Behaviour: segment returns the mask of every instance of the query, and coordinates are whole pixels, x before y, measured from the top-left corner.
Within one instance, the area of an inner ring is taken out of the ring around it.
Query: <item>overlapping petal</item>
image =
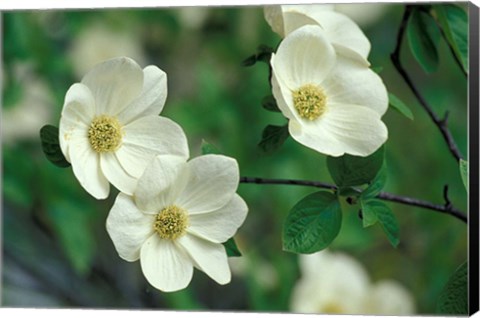
[[[126,170],[121,164],[116,153],[112,152],[105,153],[100,153],[100,166],[102,171],[109,182],[122,192],[129,195],[132,195],[134,191],[137,184],[138,179],[130,175]]]
[[[189,174],[185,189],[177,199],[175,203],[187,210],[192,214],[213,211],[222,207],[229,202],[236,191],[239,183],[239,170],[237,161],[232,158],[220,155],[212,155],[214,154],[197,157],[188,162],[189,170]]]
[[[234,194],[231,200],[224,206],[217,210],[205,213],[192,214],[189,218],[189,225],[188,232],[212,242],[217,243],[221,243],[226,241],[230,238],[234,236],[237,230],[245,220],[247,214],[248,208],[245,202],[238,194]]]
[[[177,247],[172,241],[160,239],[159,235],[152,235],[143,245],[140,252],[140,257],[141,267],[144,275],[150,284],[161,291],[171,292],[183,289],[190,283],[193,275],[193,265],[191,260],[184,250]]]
[[[111,116],[116,116],[123,110],[139,95],[142,90],[143,84],[143,71],[136,62],[126,57],[108,60],[95,66],[82,80],[82,84],[86,85],[93,94],[96,104],[96,115],[107,114]]]
[[[131,262],[140,259],[140,250],[143,244],[148,238],[154,234],[154,230],[152,225],[154,221],[154,216],[141,212],[135,204],[133,198],[122,193],[120,193],[117,197],[113,206],[111,209],[106,221],[106,228],[120,257]]]

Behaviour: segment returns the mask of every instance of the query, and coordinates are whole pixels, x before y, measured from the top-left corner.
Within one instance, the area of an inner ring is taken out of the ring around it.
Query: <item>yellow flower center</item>
[[[161,238],[166,239],[174,240],[181,236],[185,234],[188,223],[188,216],[186,211],[174,205],[167,207],[160,211],[157,215],[153,226],[155,230]]]
[[[94,118],[88,130],[88,138],[90,142],[91,146],[95,151],[99,153],[115,151],[120,146],[122,139],[122,132],[121,127],[119,123],[116,118],[103,115]]]
[[[306,84],[297,90],[293,92],[293,100],[294,106],[300,116],[309,120],[314,120],[320,117],[326,110],[326,106],[327,98],[323,91],[320,87],[310,84]]]
[[[321,307],[320,311],[319,309],[319,313],[330,314],[344,314],[346,313],[344,309],[340,304],[331,302]]]

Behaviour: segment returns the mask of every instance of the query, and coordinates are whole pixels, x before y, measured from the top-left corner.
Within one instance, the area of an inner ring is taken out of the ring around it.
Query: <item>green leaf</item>
[[[40,132],[40,136],[42,148],[48,160],[57,166],[62,168],[69,167],[70,163],[66,159],[63,154],[60,147],[58,134],[59,134],[57,127],[50,125],[46,125],[41,128]]]
[[[468,163],[466,160],[460,159],[459,164],[460,172],[462,181],[468,193]]]
[[[371,226],[377,223],[378,222],[378,218],[377,215],[373,209],[367,207],[367,208],[364,209],[364,208],[361,209],[362,223],[364,228]]]
[[[283,246],[284,250],[297,253],[313,253],[319,251],[328,247],[339,233],[341,225],[342,217],[340,205],[336,196],[329,192],[321,191],[309,195],[297,203],[290,211],[285,221],[283,229]]]
[[[375,178],[373,179],[369,185],[362,193],[360,197],[365,200],[368,199],[376,197],[381,191],[384,187],[386,183],[387,179],[387,172],[385,164],[384,163],[382,167],[380,170],[377,174]]]
[[[346,155],[339,157],[327,157],[327,167],[336,185],[340,187],[356,186],[368,183],[374,179],[381,167],[384,159],[384,148],[383,146],[369,156],[365,157]]]
[[[437,304],[437,312],[444,314],[464,315],[468,315],[468,265],[466,261],[461,265],[460,265],[450,278],[440,294]]]
[[[389,101],[389,105],[394,109],[409,119],[412,120],[414,119],[413,113],[407,105],[392,93],[388,93]]]
[[[396,219],[390,208],[385,204],[378,200],[362,200],[361,203],[362,208],[363,220],[364,227],[368,226],[373,225],[374,215],[376,217],[387,237],[393,247],[397,247],[399,243],[399,227]],[[368,218],[368,221],[364,221]]]
[[[460,62],[465,72],[468,73],[468,17],[466,12],[459,6],[451,4],[440,4],[434,6],[437,18],[442,28],[447,41],[457,58]]]
[[[255,54],[248,57],[242,61],[241,65],[246,67],[251,66],[255,64],[256,64],[257,60],[256,54]]]
[[[262,100],[262,105],[264,109],[274,112],[280,112],[280,109],[279,109],[276,101],[272,94],[268,96],[265,96]]]
[[[412,53],[416,60],[421,65],[425,72],[430,73],[434,72],[438,69],[439,59],[437,49],[437,45],[441,35],[435,20],[427,13],[419,9],[414,9],[408,22],[407,29],[407,36]]]
[[[278,149],[285,141],[289,135],[288,126],[286,125],[282,126],[268,125],[263,131],[262,135],[262,139],[258,145],[263,151],[267,153],[271,153]]]
[[[371,67],[371,70],[378,74],[380,74],[383,70],[384,69],[383,66],[374,66],[376,67]]]
[[[271,56],[274,51],[274,49],[266,45],[260,45],[257,49],[257,53],[252,55],[248,57],[244,60],[241,62],[242,66],[251,66],[255,64],[257,63],[255,62],[263,62],[269,64],[271,59]]]
[[[203,139],[202,140],[201,147],[201,151],[202,155],[211,154],[222,154],[220,150],[215,146],[213,144],[209,143]]]
[[[238,257],[242,256],[241,252],[239,250],[233,237],[226,241],[227,242],[222,243],[224,246],[228,257]]]

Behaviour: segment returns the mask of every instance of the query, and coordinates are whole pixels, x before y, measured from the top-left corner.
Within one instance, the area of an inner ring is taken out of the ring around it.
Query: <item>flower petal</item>
[[[100,153],[100,164],[102,171],[109,182],[122,192],[129,195],[132,195],[135,189],[137,182],[137,178],[131,176],[127,172],[118,159],[116,153]]]
[[[316,21],[307,15],[309,14],[302,13],[297,11],[287,11],[283,13],[283,17],[284,31],[287,36],[288,35],[294,31],[306,25],[319,25],[317,21]],[[322,31],[319,32],[323,32],[323,29]]]
[[[161,291],[168,292],[178,291],[187,287],[191,280],[193,275],[193,265],[189,257],[183,250],[176,247],[172,241],[160,239],[159,235],[153,234],[143,245],[140,252],[140,259],[142,271],[148,282],[153,286]]]
[[[213,243],[194,236],[187,233],[183,236],[177,239],[177,243],[183,247],[193,260],[196,267],[206,273],[207,275],[218,283],[222,285],[229,283],[231,279],[231,274],[227,259],[227,255],[223,244]]]
[[[181,157],[169,155],[161,155],[154,158],[146,168],[144,172],[138,181],[137,187],[135,190],[135,200],[138,207],[144,211],[150,213],[157,213],[162,209],[174,203],[174,201],[183,190],[188,179],[188,166],[185,160]]]
[[[267,22],[271,27],[274,32],[278,34],[283,38],[285,36],[284,29],[282,10],[282,6],[278,5],[270,5],[264,7],[264,17]]]
[[[367,310],[363,314],[376,315],[392,315],[397,316],[404,315],[406,316],[415,314],[415,303],[411,295],[408,290],[397,282],[392,280],[384,280],[375,284],[370,292],[367,306]]]
[[[340,156],[346,153],[359,156],[367,156],[375,151],[387,140],[388,134],[387,128],[376,112],[366,107],[357,105],[335,104],[329,104],[327,111],[318,119],[310,123],[302,122],[302,124],[294,120],[290,120],[289,125],[289,131],[292,137],[300,143],[321,153],[333,156]]]
[[[272,72],[271,80],[272,88],[272,93],[276,101],[279,108],[284,116],[289,119],[295,119],[300,120],[297,112],[293,108],[293,98],[291,90],[287,89],[285,84],[282,83],[280,84],[274,72]]]
[[[346,55],[346,57],[350,57],[356,58],[358,62],[363,63],[364,66],[369,66],[369,62],[367,60],[371,47],[370,42],[358,25],[347,16],[337,12],[323,10],[325,11],[315,11],[308,15],[319,24],[325,31],[325,35],[335,48],[338,53]]]
[[[122,141],[122,146],[118,149],[116,153],[119,160],[122,165],[131,176],[138,178],[142,175],[146,167],[156,155],[169,154],[178,156],[187,160],[189,156],[189,150],[186,136],[182,129],[178,124],[167,118],[153,115],[142,117],[123,127],[124,135]]]
[[[235,194],[227,205],[217,210],[207,213],[191,214],[189,217],[189,226],[187,230],[190,233],[207,240],[216,243],[221,243],[226,241],[230,238],[234,236],[237,230],[243,223],[247,215],[248,208],[244,200],[237,194]]]
[[[143,88],[139,96],[133,100],[134,101],[117,116],[121,123],[127,124],[141,117],[151,115],[158,115],[163,109],[167,96],[167,76],[165,72],[157,67],[152,65],[150,65],[143,69],[144,78],[143,83]]]
[[[140,257],[140,250],[143,244],[154,232],[153,225],[155,217],[141,212],[135,204],[132,197],[128,196],[121,192],[117,197],[110,211],[106,221],[106,228],[120,257],[127,261],[137,261]]]
[[[129,58],[124,57],[108,60],[95,66],[82,80],[82,84],[86,85],[91,91],[95,99],[96,105],[96,114],[100,115],[104,114],[112,116],[116,116],[139,95],[142,90],[143,82],[143,72],[136,62]]]
[[[71,139],[69,143],[69,154],[74,174],[82,186],[90,194],[97,199],[104,199],[108,197],[110,187],[108,181],[100,168],[100,164],[99,155],[91,147],[87,137],[80,137],[78,136]]]
[[[69,145],[69,139],[74,135],[82,135],[90,124],[95,115],[95,102],[92,94],[89,89],[84,84],[76,83],[70,87],[66,94],[59,125],[59,140],[61,149],[67,160],[70,162],[68,147]]]
[[[355,104],[365,106],[375,111],[381,116],[387,111],[388,105],[388,94],[385,86],[380,76],[370,69],[353,60],[338,56],[336,64],[329,77],[322,84],[329,102],[333,103],[350,104]]]
[[[308,25],[298,29],[287,36],[280,44],[276,53],[271,60],[272,70],[277,77],[279,83],[285,83],[290,90],[295,90],[306,84],[321,84],[324,79],[329,74],[335,63],[336,57],[334,49],[325,36],[320,26]]]
[[[190,214],[213,211],[222,207],[228,203],[236,191],[239,183],[239,170],[237,161],[232,158],[220,155],[215,155],[211,154],[202,156],[195,158],[187,163],[190,169],[188,180],[184,190],[175,203],[181,207],[187,210]]]

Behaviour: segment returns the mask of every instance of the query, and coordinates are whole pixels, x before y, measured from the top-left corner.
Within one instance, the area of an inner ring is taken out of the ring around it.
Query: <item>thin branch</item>
[[[421,94],[402,65],[400,59],[400,53],[403,39],[408,20],[412,12],[413,8],[411,5],[407,5],[403,18],[401,22],[397,36],[396,48],[391,55],[391,59],[395,67],[420,103],[440,131],[447,144],[450,151],[457,161],[463,158],[448,128],[446,116],[444,120],[440,118],[434,113],[432,108]]]
[[[394,202],[407,205],[419,207],[450,215],[466,223],[467,223],[467,217],[463,212],[453,207],[450,201],[446,199],[448,204],[443,205],[439,204],[435,204],[430,202],[414,198],[403,196],[401,196],[385,192],[381,192],[376,198],[383,200]],[[337,190],[337,186],[322,182],[306,180],[278,179],[267,179],[255,177],[240,177],[240,183],[255,184],[289,185],[307,186],[332,190]],[[447,198],[445,193],[444,189],[444,198]],[[359,194],[362,190],[358,190]]]

